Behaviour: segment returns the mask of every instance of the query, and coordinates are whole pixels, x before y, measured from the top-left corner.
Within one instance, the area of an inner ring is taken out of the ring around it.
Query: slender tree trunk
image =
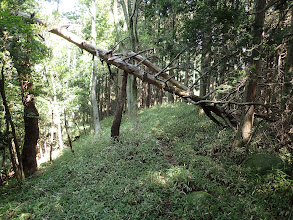
[[[148,82],[147,85],[147,90],[146,103],[146,107],[149,108],[150,108],[151,104],[151,86]]]
[[[6,95],[5,90],[5,85],[4,72],[5,62],[4,57],[3,55],[2,63],[1,74],[0,87],[0,91],[4,108],[5,112],[6,128],[6,137],[8,142],[11,159],[13,166],[13,168],[16,174],[17,179],[19,182],[24,180],[25,178],[23,167],[22,159],[20,153],[19,145],[14,124],[12,120],[8,104],[7,103]],[[14,151],[12,143],[12,139],[9,136],[9,125],[10,125],[12,132],[13,139],[15,147],[15,151]],[[14,157],[15,153],[17,158]],[[18,165],[17,163],[18,160]]]
[[[91,99],[93,116],[94,131],[96,135],[100,129],[101,129],[99,116],[99,112],[98,108],[96,91],[97,83],[97,61],[96,56],[93,56],[93,69],[91,77]],[[97,36],[96,29],[96,0],[92,0],[92,6],[91,10],[92,16],[92,29],[91,34],[93,39],[93,43],[95,46],[96,42],[96,38]]]
[[[290,28],[291,36],[290,40],[288,41],[287,54],[285,66],[284,77],[284,84],[283,93],[282,104],[284,110],[286,108],[285,105],[287,102],[288,98],[293,96],[293,92],[292,87],[293,87],[292,83],[293,71],[293,36],[293,7],[291,7],[291,24]],[[293,106],[292,102],[291,104],[288,108],[292,110]]]
[[[108,117],[110,115],[111,101],[111,92],[110,81],[111,81],[109,76],[107,76],[106,79],[107,79],[106,84],[107,85],[106,90],[106,97],[107,101],[106,104],[107,102],[106,111],[106,116]]]
[[[221,64],[219,69],[219,73],[217,74],[218,78],[217,86],[218,84],[218,86],[222,85],[224,80],[223,80],[225,75],[227,72],[227,62],[225,59]],[[226,56],[227,55],[227,51],[228,51],[227,45],[223,45],[221,49],[221,54],[222,56]],[[217,99],[219,100],[223,97],[223,93],[218,93],[217,95]],[[226,39],[223,40],[226,41]]]
[[[6,163],[7,165],[6,160],[6,148],[4,147],[2,151],[2,165],[1,165],[3,169],[3,173],[7,178],[7,172]]]
[[[256,12],[253,25],[253,38],[254,36],[253,42],[254,46],[257,46],[258,48],[253,49],[251,58],[248,62],[248,69],[247,67],[248,76],[245,91],[245,102],[254,102],[256,98],[257,90],[257,85],[258,77],[261,71],[260,53],[259,52],[261,49],[260,45],[262,41],[262,35],[265,15],[265,11],[264,9],[266,4],[266,0],[255,0],[255,5],[254,7]],[[251,137],[254,120],[254,105],[249,105],[251,106],[246,107],[243,114],[239,131],[235,141],[233,145],[240,147],[245,146],[249,141]],[[241,131],[241,136],[239,135]]]
[[[44,138],[44,145],[43,143],[44,147],[44,153],[46,156],[48,152],[47,147],[47,136],[48,138],[47,133],[47,124],[45,124],[45,128],[44,135],[45,133]]]
[[[189,87],[189,81],[190,75],[189,77],[190,73],[189,75],[190,70],[189,69],[191,65],[190,60],[190,53],[187,53],[187,68],[189,68],[185,71],[184,84],[186,87]]]
[[[120,0],[119,3],[121,4],[123,11],[130,38],[130,44],[132,51],[136,52],[136,47],[137,47],[136,43],[139,41],[135,39],[136,26],[135,24],[134,17],[137,19],[136,12],[138,5],[138,1],[140,0],[135,0],[132,2],[131,0],[127,0],[127,3],[125,2],[126,0]],[[132,75],[128,75],[127,97],[128,110],[128,114],[130,118],[136,118],[137,114],[137,85],[136,78]]]
[[[19,159],[17,164],[17,161],[16,154],[12,144],[12,140],[9,136],[9,130],[7,130],[8,132],[6,133],[8,146],[10,155],[11,163],[12,163],[12,167],[15,173],[17,181],[20,182],[24,180],[24,174],[25,173],[21,172],[19,164]]]
[[[69,131],[68,124],[66,117],[66,111],[64,107],[64,117],[65,127],[67,135],[69,146],[71,150],[72,153],[74,153],[73,146],[72,148],[72,143]]]
[[[168,102],[170,103],[174,103],[174,94],[170,93],[168,93]],[[170,70],[169,74],[170,72],[170,77],[173,76],[174,76],[174,70]]]
[[[127,77],[128,79],[127,75],[128,75],[126,71],[124,71],[122,81],[121,89],[119,98],[117,101],[116,110],[113,122],[111,129],[111,137],[115,139],[116,139],[119,137],[120,131],[121,120],[122,120],[123,109],[126,97]]]
[[[210,37],[209,33],[205,33],[203,37],[202,44],[202,48],[201,67],[201,73],[206,75],[202,76],[202,77],[200,81],[200,96],[205,96],[207,93],[209,86],[209,75],[211,74],[204,74],[209,71],[211,59],[211,50],[210,41]]]
[[[53,105],[51,99],[50,101],[51,117],[51,125],[50,132],[51,130],[50,141],[50,162],[52,162],[53,144],[54,144],[54,129],[55,131],[54,124],[54,110]]]
[[[57,132],[58,144],[60,149],[63,149],[63,142],[62,133],[61,116],[59,106],[57,99],[56,86],[55,84],[56,76],[54,77],[53,73],[51,73],[51,79],[53,91],[54,96],[53,99],[53,103],[52,107],[54,110],[55,118],[55,122],[57,126]]]

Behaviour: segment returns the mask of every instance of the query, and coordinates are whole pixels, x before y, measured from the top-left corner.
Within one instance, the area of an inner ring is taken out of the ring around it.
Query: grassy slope
[[[199,114],[198,109],[193,106],[182,103],[172,105],[168,104],[141,111],[139,115],[139,123],[123,122],[120,143],[112,143],[109,137],[110,131],[111,117],[102,122],[104,129],[98,136],[91,136],[85,137],[74,143],[75,154],[68,150],[51,165],[45,164],[42,168],[44,172],[29,179],[21,185],[13,184],[0,188],[0,219],[13,213],[13,218],[18,218],[26,213],[30,213],[33,219],[203,219],[288,219],[293,213],[289,211],[292,204],[292,188],[290,180],[280,171],[261,177],[250,174],[243,168],[234,164],[232,158],[225,153],[225,149],[232,134],[225,130],[220,130],[205,117]],[[194,194],[200,190],[208,193]]]

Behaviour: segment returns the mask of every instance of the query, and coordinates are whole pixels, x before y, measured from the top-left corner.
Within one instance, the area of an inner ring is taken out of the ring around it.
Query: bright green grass
[[[113,143],[110,138],[111,117],[106,119],[102,122],[103,129],[99,135],[84,137],[74,143],[75,154],[66,149],[62,155],[51,164],[47,163],[41,167],[44,172],[28,179],[21,186],[12,181],[6,186],[0,188],[0,219],[8,215],[14,210],[13,219],[23,219],[26,212],[33,219],[289,219],[293,217],[292,208],[292,183],[282,171],[276,171],[264,177],[255,176],[233,162],[233,157],[229,157],[226,151],[232,135],[230,131],[220,129],[204,116],[200,114],[196,107],[182,103],[163,105],[140,111],[137,122],[124,119],[121,128],[121,135],[120,142]],[[193,196],[199,191],[203,197]]]

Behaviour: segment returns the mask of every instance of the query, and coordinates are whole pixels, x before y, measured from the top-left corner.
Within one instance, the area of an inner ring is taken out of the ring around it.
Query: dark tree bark
[[[125,105],[126,93],[127,81],[128,75],[126,71],[124,71],[123,75],[121,88],[120,95],[117,101],[116,110],[113,122],[111,129],[111,136],[113,139],[117,139],[119,137],[120,131],[120,127],[122,118],[124,103]]]
[[[33,85],[30,74],[31,72],[30,52],[31,48],[28,47],[20,48],[12,48],[12,59],[17,72],[21,89],[22,101],[24,108],[24,123],[25,127],[24,144],[22,150],[21,160],[22,159],[23,170],[25,174],[30,175],[34,173],[37,169],[37,162],[36,158],[37,152],[37,142],[39,138],[39,131],[38,120],[39,114],[35,105],[34,95],[31,92]],[[29,35],[27,37],[27,43],[30,43]]]
[[[147,88],[146,101],[146,108],[150,108],[151,104],[151,85],[149,84],[147,84]]]
[[[172,93],[168,93],[168,102],[170,103],[174,103],[174,95]],[[175,73],[174,75],[174,70],[172,70],[168,73],[170,73],[170,77],[174,77]],[[156,100],[160,99],[159,98],[159,93],[158,95],[159,91],[157,91]]]
[[[68,124],[66,117],[66,111],[64,108],[64,119],[66,132],[68,140],[69,146],[71,150],[72,153],[74,153],[73,146],[72,148],[72,143],[69,131]]]
[[[37,162],[36,158],[37,152],[36,150],[37,142],[39,138],[39,133],[38,118],[39,114],[35,106],[34,95],[30,94],[23,97],[24,101],[23,100],[24,108],[24,114],[25,132],[24,143],[22,153],[22,157],[23,169],[25,174],[30,175],[34,173],[37,169]]]
[[[19,145],[14,124],[12,120],[9,108],[6,97],[5,88],[4,83],[5,85],[4,72],[5,62],[3,56],[2,63],[1,74],[0,87],[0,91],[2,99],[5,112],[6,126],[6,132],[5,136],[8,143],[11,159],[14,171],[16,174],[17,179],[19,182],[24,180],[25,178],[23,170],[23,165],[19,147]],[[11,138],[10,135],[9,128],[9,124],[10,125],[12,132],[12,136]],[[12,137],[13,137],[14,144],[15,146],[15,151],[12,145]]]
[[[245,102],[254,102],[256,98],[258,77],[261,71],[261,59],[259,58],[260,54],[259,52],[261,48],[260,47],[262,40],[262,35],[265,16],[265,12],[266,0],[255,0],[255,4],[254,9],[256,13],[254,18],[252,34],[253,36],[253,44],[255,44],[250,46],[255,46],[258,48],[253,48],[252,55],[248,61],[248,65],[247,70],[248,74],[247,81],[245,89]],[[252,134],[252,130],[254,121],[254,105],[249,105],[244,109],[241,122],[240,129],[238,129],[238,133],[234,142],[233,146],[241,147],[246,145],[250,140]]]
[[[285,109],[285,105],[289,97],[293,95],[293,87],[292,83],[293,71],[293,31],[293,6],[291,9],[291,24],[290,28],[291,36],[290,40],[288,41],[287,54],[285,66],[284,79],[284,85],[283,98],[282,103],[283,109]],[[292,110],[293,105],[291,102],[291,104],[288,108]]]

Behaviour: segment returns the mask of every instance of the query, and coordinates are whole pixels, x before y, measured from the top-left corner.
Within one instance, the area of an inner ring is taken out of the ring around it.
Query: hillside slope
[[[203,115],[201,115],[196,107],[182,103],[166,104],[139,112],[138,122],[124,120],[122,124],[120,142],[111,142],[110,135],[111,117],[101,122],[104,128],[99,135],[83,137],[74,144],[75,154],[66,149],[63,154],[51,164],[46,164],[41,167],[39,174],[29,179],[21,185],[13,184],[0,188],[1,197],[0,204],[0,218],[64,219],[289,219],[293,217],[292,208],[292,182],[284,172],[277,170],[264,176],[255,175],[234,162],[238,160],[239,155],[229,155],[226,151],[232,137],[231,132],[219,128]]]

